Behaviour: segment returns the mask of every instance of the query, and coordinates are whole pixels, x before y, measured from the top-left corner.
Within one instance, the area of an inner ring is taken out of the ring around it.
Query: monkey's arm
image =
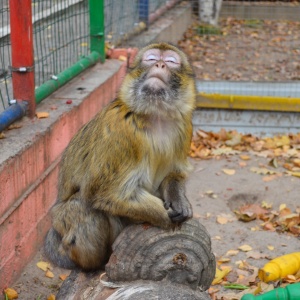
[[[107,201],[95,201],[93,207],[104,211],[110,214],[120,216],[126,217],[137,222],[147,222],[152,224],[152,225],[167,229],[172,227],[172,222],[165,208],[161,199],[151,194],[147,191],[141,187],[137,187],[135,191],[130,195]]]
[[[164,201],[164,205],[166,209],[172,209],[168,214],[172,222],[179,223],[183,222],[189,218],[191,218],[193,214],[192,207],[189,201],[185,195],[185,176],[180,173],[175,172],[168,175],[163,181],[160,187],[161,194]]]

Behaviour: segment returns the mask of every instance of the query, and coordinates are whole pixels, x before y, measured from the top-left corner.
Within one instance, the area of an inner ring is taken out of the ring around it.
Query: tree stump
[[[110,300],[127,299],[133,300],[152,299],[167,299],[178,300],[182,299],[191,300],[209,300],[210,298],[205,292],[210,286],[215,274],[216,266],[215,258],[211,250],[211,239],[205,227],[198,222],[198,220],[193,219],[183,223],[179,229],[179,227],[173,230],[166,230],[144,224],[138,225],[131,225],[125,228],[118,237],[112,246],[113,252],[105,268],[107,280],[98,283],[97,287],[93,288],[93,299],[101,300],[104,299]],[[89,299],[84,297],[85,289],[78,282],[79,274],[76,279],[72,281],[78,285],[78,299]],[[62,290],[58,293],[65,296],[62,298],[58,297],[57,299],[67,299],[67,292],[62,285]],[[111,286],[118,287],[118,290],[107,293],[107,287]],[[98,296],[95,293],[95,289],[99,291]],[[69,281],[69,287],[73,283]],[[72,293],[74,296],[74,287]],[[71,299],[77,299],[75,296]],[[98,288],[102,285],[102,289]]]
[[[173,283],[177,283],[186,285],[193,289],[198,287],[202,290],[208,289],[214,277],[216,267],[215,262],[215,258],[211,251],[211,242],[210,237],[205,227],[196,220],[192,219],[182,224],[180,228],[168,231],[157,227],[141,225],[132,225],[124,229],[113,244],[113,252],[106,267],[106,273],[109,279],[114,282],[125,282],[139,280],[139,279],[156,281],[167,280]]]

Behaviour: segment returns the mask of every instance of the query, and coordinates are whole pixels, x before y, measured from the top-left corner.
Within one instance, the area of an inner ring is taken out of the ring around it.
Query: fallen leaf
[[[280,204],[279,208],[279,212],[280,211],[286,208],[286,204],[284,203],[282,204]]]
[[[268,245],[267,248],[272,251],[276,248],[275,247],[271,245]]]
[[[2,132],[0,132],[0,139],[4,139],[5,138],[5,134]]]
[[[239,252],[239,250],[228,250],[226,254],[224,255],[227,256],[234,256],[238,254]]]
[[[244,252],[247,252],[252,250],[252,247],[246,244],[244,245],[243,245],[237,248],[240,250]]]
[[[222,169],[223,172],[228,175],[234,175],[236,172],[236,170],[232,169]]]
[[[265,176],[261,179],[265,182],[269,182],[274,180],[278,178],[279,178],[278,174],[272,174],[274,175]]]
[[[247,163],[243,161],[241,161],[240,163],[239,161],[239,166],[242,167],[242,168],[247,166]]]
[[[288,174],[289,174],[296,177],[300,177],[300,172],[288,172]]]
[[[279,173],[278,172],[270,170],[266,168],[252,167],[251,166],[250,171],[251,171],[258,174],[262,175],[266,175],[271,174],[269,175],[275,174]]]
[[[59,274],[59,278],[63,281],[69,276],[66,274],[61,274],[60,276]]]
[[[251,258],[256,259],[266,258],[266,255],[256,251],[251,251],[253,250],[249,251],[246,254],[247,258]]]
[[[220,264],[228,262],[230,262],[230,259],[225,257],[222,257],[218,259],[218,263]]]
[[[239,157],[243,160],[249,160],[252,158],[250,156],[246,155],[240,155]]]
[[[272,208],[272,204],[265,201],[262,201],[261,206],[262,208],[271,209]]]
[[[216,268],[216,272],[215,277],[212,283],[212,285],[218,284],[218,283],[222,282],[224,277],[231,271],[231,268],[228,268],[221,270],[218,268]]]
[[[217,223],[218,223],[223,225],[228,223],[228,219],[226,217],[218,216],[217,217]]]
[[[278,168],[278,162],[276,158],[273,158],[269,163],[270,166],[276,168]]]
[[[18,298],[18,294],[14,289],[10,288],[6,288],[5,290],[4,288],[4,292],[5,294],[8,299],[9,300],[16,299]]]
[[[54,276],[53,272],[52,272],[49,270],[47,270],[45,274],[46,277],[50,278],[54,278]]]
[[[47,262],[43,261],[41,261],[36,264],[38,268],[39,268],[46,272],[47,271],[50,269],[51,269],[51,264]]]
[[[38,119],[44,118],[48,118],[49,117],[49,113],[47,112],[36,112],[36,115]]]
[[[47,300],[55,300],[56,299],[55,295],[51,294],[47,297]]]

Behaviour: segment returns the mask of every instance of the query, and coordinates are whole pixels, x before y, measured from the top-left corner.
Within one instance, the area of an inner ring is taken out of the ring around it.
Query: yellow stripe
[[[237,95],[215,94],[198,93],[197,96],[196,106],[199,108],[213,108],[232,109],[255,110],[281,111],[300,112],[300,98],[277,97],[267,96],[257,96]]]

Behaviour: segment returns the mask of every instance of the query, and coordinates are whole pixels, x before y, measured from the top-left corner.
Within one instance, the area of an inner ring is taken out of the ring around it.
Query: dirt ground
[[[286,174],[286,169],[279,167],[275,170],[283,174],[269,181],[265,181],[264,176],[251,171],[252,167],[267,167],[270,159],[247,153],[225,156],[218,156],[212,159],[202,160],[191,159],[194,168],[187,185],[187,194],[194,207],[194,215],[208,230],[211,236],[213,251],[218,261],[225,257],[231,260],[223,264],[233,267],[232,275],[238,268],[235,262],[244,261],[254,267],[260,268],[270,259],[287,253],[299,251],[300,242],[298,237],[287,232],[281,233],[264,229],[262,220],[254,220],[250,222],[239,221],[233,211],[238,209],[245,204],[251,204],[256,203],[260,205],[264,201],[272,206],[271,210],[278,211],[281,204],[285,204],[293,212],[300,209],[298,188],[300,182],[300,178]],[[62,282],[59,276],[69,272],[53,266],[52,272],[55,278],[47,278],[44,271],[35,266],[37,262],[45,260],[40,251],[27,267],[17,282],[12,286],[19,294],[19,299],[26,299],[44,300],[51,294],[56,294]],[[252,251],[247,252],[239,251],[235,256],[225,255],[230,250],[236,250],[244,244],[251,246]],[[212,288],[217,291],[216,296],[223,294],[229,295],[230,291],[225,291],[219,284]],[[245,155],[249,156],[245,162],[240,155]],[[235,174],[231,175],[226,170],[235,170]],[[254,258],[249,257],[249,253],[253,254]],[[231,280],[235,282],[237,278]]]
[[[217,155],[210,159],[191,159],[194,168],[187,185],[187,194],[194,207],[194,217],[199,219],[202,224],[206,226],[212,238],[212,247],[217,259],[225,265],[232,267],[231,276],[231,281],[236,283],[240,275],[237,261],[243,261],[250,266],[260,268],[270,259],[287,253],[299,251],[300,246],[299,235],[283,232],[265,226],[264,220],[258,219],[248,222],[239,221],[234,211],[246,204],[259,204],[266,203],[272,207],[268,210],[278,213],[280,205],[285,204],[292,213],[299,212],[300,207],[298,186],[299,188],[300,178],[290,175],[282,165],[269,167],[270,157],[263,157],[251,151],[247,151],[243,154],[248,156],[247,160],[241,158],[241,153],[232,152],[227,155]],[[192,57],[198,78],[206,80],[216,79],[247,80],[300,80],[299,41],[300,23],[287,23],[258,22],[246,23],[229,19],[221,23],[223,35],[195,35],[196,24],[188,31],[184,40],[180,42],[180,46]],[[36,266],[37,262],[44,260],[41,250],[24,271],[17,282],[12,285],[19,295],[18,299],[27,300],[46,300],[51,294],[55,295],[62,283],[61,275],[68,274],[68,271],[52,266],[53,278],[46,277],[45,272]],[[225,290],[221,285],[215,285],[213,289],[212,299],[221,299],[222,294],[227,295],[227,299],[235,299],[231,294],[238,291]],[[266,180],[266,176],[273,174],[253,172],[253,168],[276,168],[276,172],[282,174]],[[252,251],[244,251],[237,249],[244,244],[251,247]],[[228,250],[238,250],[235,255],[227,255]],[[247,64],[248,59],[257,58],[251,65]],[[241,58],[236,61],[235,57]]]

